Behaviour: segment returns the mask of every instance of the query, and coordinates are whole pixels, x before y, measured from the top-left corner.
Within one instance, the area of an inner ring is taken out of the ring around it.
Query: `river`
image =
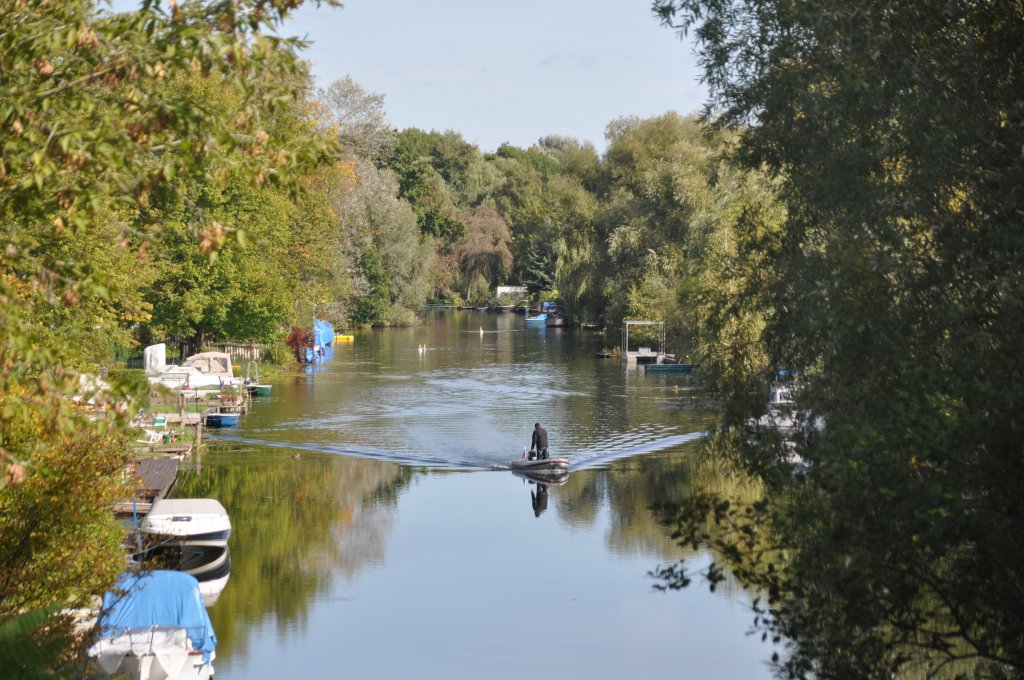
[[[705,420],[690,377],[672,374],[650,375],[595,356],[603,342],[590,332],[527,328],[521,315],[440,310],[420,327],[357,332],[353,343],[335,346],[321,365],[275,380],[271,397],[258,400],[236,429],[212,434],[206,454],[188,463],[176,495],[219,498],[232,516],[232,575],[210,612],[219,643],[215,665],[217,680],[315,678],[768,678],[771,649],[751,634],[750,595],[729,582],[712,594],[699,582],[680,592],[656,592],[649,572],[683,557],[698,568],[711,557],[674,546],[651,504],[676,500],[703,484],[720,484],[695,463],[694,450]],[[553,455],[569,457],[574,468],[566,483],[542,489],[506,469],[528,444],[535,421],[548,429]]]

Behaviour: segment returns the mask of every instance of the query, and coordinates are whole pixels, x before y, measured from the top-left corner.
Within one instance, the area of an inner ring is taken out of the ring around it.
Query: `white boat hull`
[[[100,639],[88,652],[97,667],[104,675],[132,680],[208,680],[213,677],[215,652],[211,652],[209,661],[204,660],[204,653],[191,649],[186,628],[151,627],[125,630],[118,636]]]
[[[179,543],[200,546],[226,546],[231,532],[231,526],[229,516],[221,504],[213,499],[160,499],[155,501],[150,511],[143,520],[140,526],[141,531],[146,534],[175,537]]]

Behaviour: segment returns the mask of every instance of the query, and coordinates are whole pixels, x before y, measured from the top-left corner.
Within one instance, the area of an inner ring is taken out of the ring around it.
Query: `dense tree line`
[[[1024,528],[1022,430],[1022,267],[1021,188],[1024,184],[1024,16],[1019,2],[924,1],[911,3],[664,0],[653,6],[667,24],[693,33],[712,97],[706,118],[719,130],[735,130],[738,167],[771,177],[774,197],[754,193],[736,211],[728,245],[701,238],[702,264],[683,288],[698,310],[697,347],[725,408],[716,452],[730,452],[772,484],[766,500],[752,504],[711,497],[695,498],[681,517],[684,538],[714,542],[731,556],[727,562],[767,597],[758,620],[767,633],[789,641],[777,668],[787,677],[891,677],[906,673],[932,677],[1019,677],[1024,671],[1024,584],[1019,536]],[[800,372],[794,386],[800,411],[824,417],[825,432],[787,443],[768,430],[746,437],[749,422],[764,412],[765,387],[779,368]],[[709,517],[732,529],[730,537],[711,536],[698,525]],[[684,567],[666,572],[667,585],[682,585],[690,576]],[[786,474],[794,452],[804,460],[803,472]],[[771,554],[785,554],[781,568],[765,569]]]

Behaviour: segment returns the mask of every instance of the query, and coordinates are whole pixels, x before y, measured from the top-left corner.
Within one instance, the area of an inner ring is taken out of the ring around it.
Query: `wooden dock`
[[[147,513],[155,500],[167,497],[173,489],[177,481],[178,465],[178,458],[169,456],[159,457],[136,458],[130,472],[136,482],[135,498],[115,503],[115,514],[119,516],[129,516],[134,512],[141,514]]]

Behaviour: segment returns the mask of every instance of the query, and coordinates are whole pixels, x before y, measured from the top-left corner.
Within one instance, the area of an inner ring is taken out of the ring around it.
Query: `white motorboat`
[[[230,520],[223,506],[215,499],[158,499],[140,524],[139,529],[144,538],[142,549],[132,555],[132,561],[136,564],[188,573],[199,581],[204,602],[209,606],[216,602],[230,575],[231,559],[227,543],[231,532]]]
[[[205,352],[193,355],[185,359],[180,366],[173,365],[167,366],[165,360],[165,348],[162,344],[148,347],[144,351],[146,371],[150,382],[162,384],[175,389],[197,389],[241,384],[240,380],[234,376],[231,355],[221,352]]]
[[[180,545],[225,547],[231,532],[231,524],[227,512],[216,499],[159,499],[154,502],[150,510],[140,523],[140,530],[145,534],[168,537],[171,543],[176,543]]]
[[[122,576],[115,588],[104,596],[102,610],[98,622],[100,633],[98,639],[86,652],[105,675],[132,680],[210,680],[214,672],[212,663],[215,657],[216,638],[195,577],[180,572],[156,570],[139,574],[129,573]]]

